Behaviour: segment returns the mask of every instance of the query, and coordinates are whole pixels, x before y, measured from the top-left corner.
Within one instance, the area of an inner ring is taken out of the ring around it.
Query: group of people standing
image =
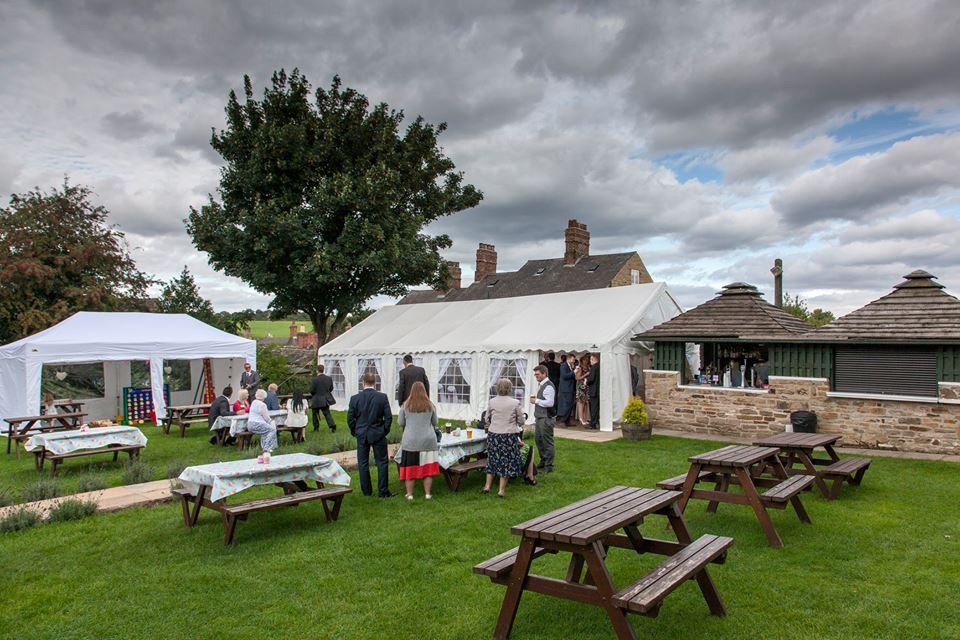
[[[554,352],[548,352],[540,365],[547,369],[548,377],[557,390],[558,396],[557,403],[556,422],[566,426],[573,426],[577,423],[590,429],[599,429],[600,381],[600,365],[599,356],[594,353],[584,354],[578,358],[575,354],[561,354],[559,363]]]

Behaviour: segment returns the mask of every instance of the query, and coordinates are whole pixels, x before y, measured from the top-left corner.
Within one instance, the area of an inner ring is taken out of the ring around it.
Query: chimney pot
[[[289,334],[290,338],[296,338],[298,331],[298,324],[294,319],[289,326]]]
[[[565,242],[564,265],[569,266],[575,265],[580,259],[589,255],[590,234],[587,229],[587,225],[583,223],[579,223],[576,219],[569,219],[567,227],[565,231]]]
[[[497,253],[493,244],[480,243],[476,255],[475,282],[478,282],[486,276],[497,272]]]

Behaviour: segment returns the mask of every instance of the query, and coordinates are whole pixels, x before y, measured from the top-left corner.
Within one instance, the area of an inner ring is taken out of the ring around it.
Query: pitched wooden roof
[[[795,338],[811,330],[812,326],[762,299],[762,295],[755,286],[740,282],[725,285],[717,297],[645,332],[634,336],[634,340],[676,340],[696,338],[727,338],[732,339],[749,338],[758,340],[782,338]]]
[[[934,281],[936,277],[923,270],[917,270],[905,276],[905,280],[894,287],[894,291],[810,333],[805,338],[856,341],[862,340],[906,342],[919,341],[951,341],[960,340],[960,300],[944,291],[944,286]]]
[[[397,303],[406,304],[491,299],[606,288],[629,260],[637,254],[633,252],[585,256],[572,265],[565,265],[563,258],[535,260],[527,261],[518,271],[493,273],[464,288],[451,290],[443,294],[430,290],[412,291]]]

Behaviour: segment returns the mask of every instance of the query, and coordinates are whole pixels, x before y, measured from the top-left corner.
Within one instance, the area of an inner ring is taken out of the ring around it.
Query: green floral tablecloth
[[[472,432],[473,438],[467,438],[465,429],[461,428],[459,435],[443,433],[440,441],[438,454],[440,467],[445,469],[457,463],[462,457],[484,452],[487,447],[487,435],[485,430],[474,428]],[[396,462],[400,463],[403,449],[398,449],[394,457]]]
[[[335,461],[329,458],[301,453],[274,456],[268,464],[257,463],[256,458],[188,467],[180,474],[179,479],[185,488],[195,496],[202,484],[213,488],[209,500],[216,501],[228,497],[253,486],[304,480],[320,481],[326,484],[349,486],[351,481],[349,474]]]
[[[246,427],[249,416],[248,414],[225,416],[219,416],[210,428],[211,431],[229,428],[229,435],[234,436],[238,433],[246,431]],[[285,424],[287,413],[285,409],[267,412],[277,427]]]
[[[74,430],[39,433],[32,436],[25,442],[25,450],[30,451],[45,449],[52,454],[62,454],[84,449],[95,449],[113,445],[147,445],[147,439],[138,428],[130,426],[113,426],[107,427],[90,428],[86,431]]]

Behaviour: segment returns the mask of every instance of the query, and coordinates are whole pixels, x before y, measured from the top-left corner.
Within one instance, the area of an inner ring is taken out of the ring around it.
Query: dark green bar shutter
[[[939,363],[938,380],[946,382],[960,382],[960,347],[951,345],[949,346],[944,346],[939,349]]]
[[[669,371],[679,371],[683,380],[685,356],[685,343],[679,342],[656,342],[654,360],[654,368],[658,370]]]
[[[771,374],[779,376],[832,378],[832,354],[830,346],[817,344],[771,344],[769,348],[770,368]]]
[[[934,347],[857,345],[859,346],[836,346],[835,351],[835,376],[832,384],[835,391],[843,392],[938,397],[938,349]]]

